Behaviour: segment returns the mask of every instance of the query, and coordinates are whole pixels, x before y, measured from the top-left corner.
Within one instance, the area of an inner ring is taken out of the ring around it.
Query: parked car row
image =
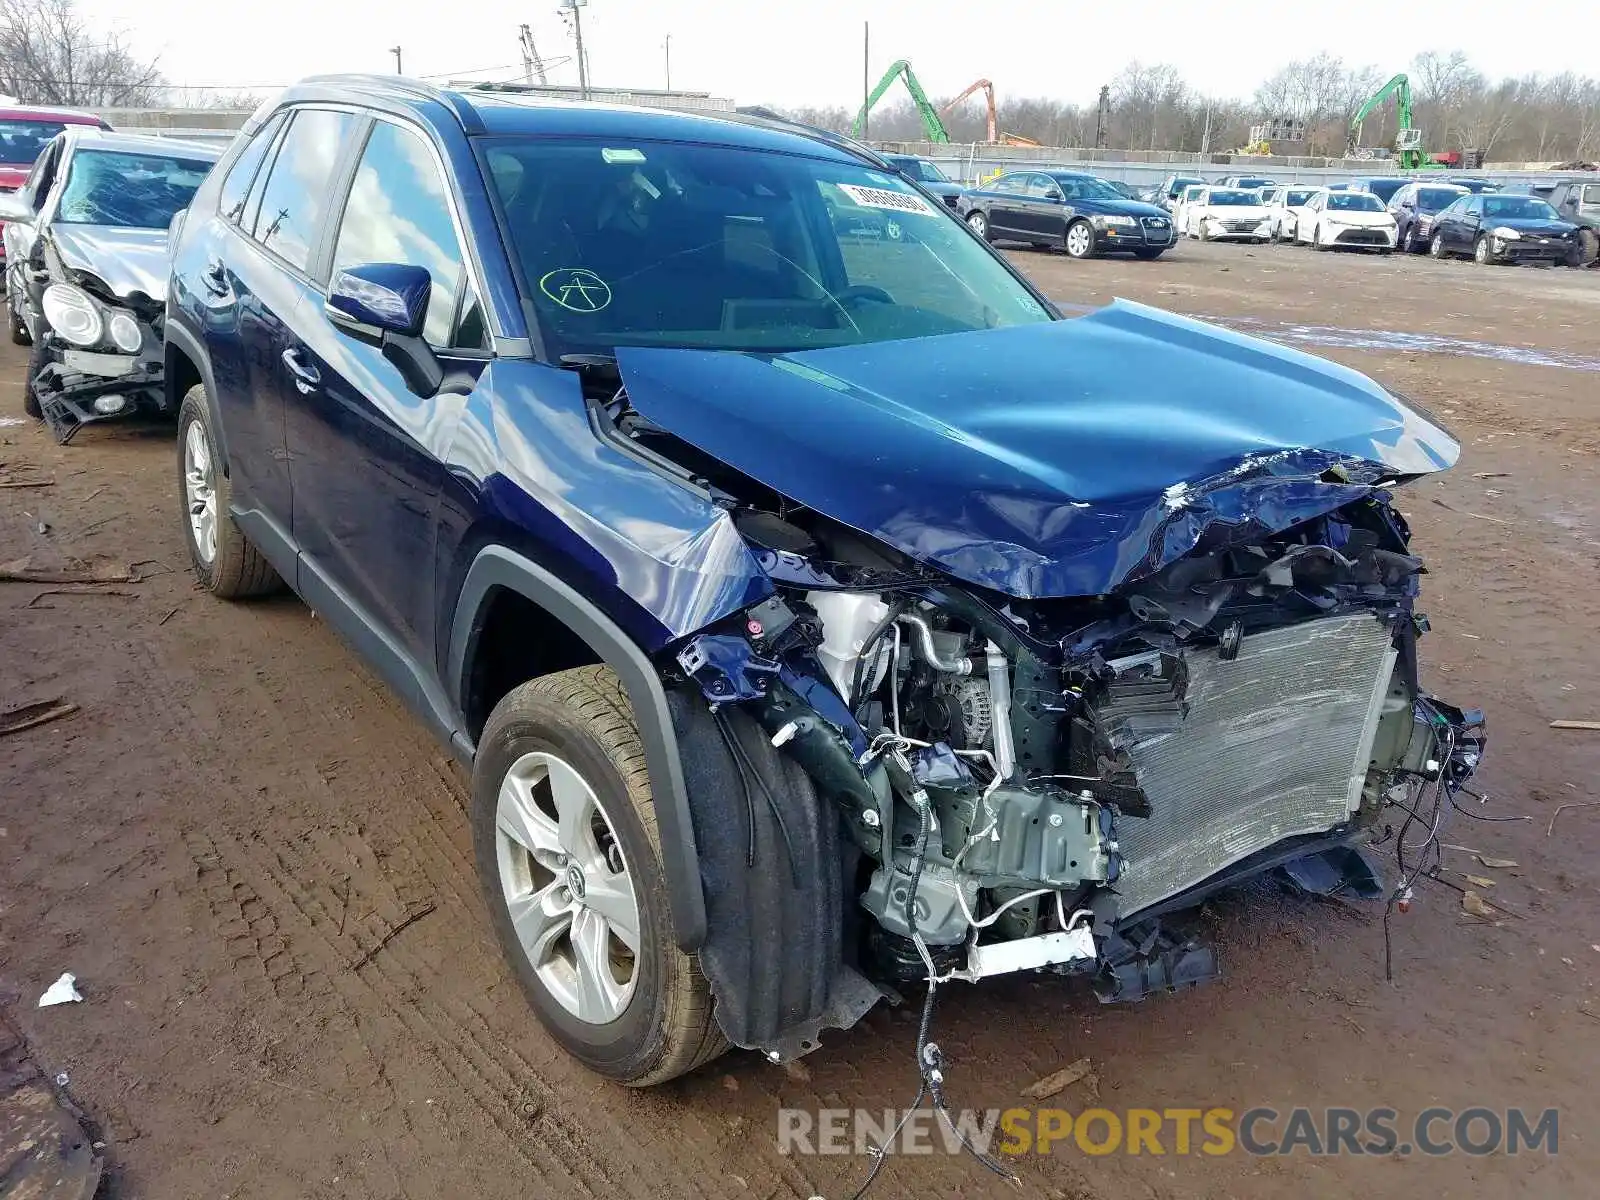
[[[1156,258],[1172,241],[1171,217],[1081,174],[1028,170],[968,193],[965,213],[858,145],[783,122],[441,90],[389,76],[308,80],[261,107],[215,166],[188,151],[69,133],[12,211],[50,251],[43,295],[25,300],[35,344],[60,350],[59,382],[159,361],[163,411],[176,414],[176,509],[199,586],[238,601],[291,587],[409,704],[471,775],[470,826],[486,909],[515,979],[551,1038],[603,1077],[648,1086],[698,1068],[735,1044],[783,1063],[910,986],[926,986],[925,1036],[938,986],[1027,970],[1082,977],[1108,1003],[1188,988],[1219,973],[1214,951],[1166,922],[1223,888],[1279,871],[1310,892],[1373,899],[1385,894],[1363,845],[1381,842],[1391,803],[1444,815],[1485,751],[1485,719],[1425,692],[1417,671],[1419,559],[1391,498],[1401,482],[1449,467],[1461,449],[1448,432],[1379,384],[1302,352],[1125,302],[1071,321],[991,245],[993,236]],[[124,289],[133,251],[64,246],[85,230],[146,230],[153,245],[173,209],[167,265]]]

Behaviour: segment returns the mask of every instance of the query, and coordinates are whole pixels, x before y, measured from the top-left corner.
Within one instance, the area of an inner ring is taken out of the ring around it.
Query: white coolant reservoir
[[[823,642],[816,652],[840,695],[848,701],[853,701],[850,691],[856,665],[868,636],[888,615],[889,607],[877,594],[813,591],[807,594],[807,599],[817,612],[823,627]]]

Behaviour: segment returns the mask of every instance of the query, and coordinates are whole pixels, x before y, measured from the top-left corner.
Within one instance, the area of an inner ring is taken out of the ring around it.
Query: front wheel
[[[19,312],[17,303],[13,299],[8,302],[9,318],[9,332],[12,343],[19,346],[32,346],[33,339],[25,321]]]
[[[509,692],[491,713],[479,743],[473,774],[471,821],[478,872],[498,940],[538,1020],[567,1051],[594,1072],[631,1086],[655,1085],[696,1069],[727,1048],[713,1015],[710,989],[694,958],[678,949],[661,862],[656,818],[642,744],[625,691],[609,666],[571,669],[527,682]]]
[[[974,210],[966,216],[966,223],[975,234],[986,241],[989,240],[989,230],[986,215],[982,210]]]
[[[1480,265],[1490,265],[1493,261],[1493,255],[1490,248],[1489,239],[1484,235],[1479,235],[1474,244],[1473,253],[1473,260]]]
[[[215,435],[211,427],[204,386],[197,383],[185,396],[178,414],[178,494],[184,506],[183,529],[194,572],[201,586],[220,598],[235,599],[268,594],[281,588],[283,582],[273,567],[237,526],[231,513],[231,484],[217,457]]]
[[[1442,260],[1447,257],[1447,251],[1441,234],[1435,233],[1432,237],[1429,244],[1429,255],[1436,260]]]
[[[1068,226],[1064,235],[1064,244],[1066,252],[1070,257],[1077,259],[1086,259],[1092,257],[1095,251],[1095,233],[1087,221],[1077,221]]]
[[[26,415],[35,419],[42,419],[42,410],[35,386],[35,380],[46,364],[46,340],[42,338],[34,343],[30,353],[23,385],[23,407]]]
[[[1313,251],[1327,251],[1330,247],[1322,241],[1321,236],[1320,224],[1313,229],[1312,244]]]

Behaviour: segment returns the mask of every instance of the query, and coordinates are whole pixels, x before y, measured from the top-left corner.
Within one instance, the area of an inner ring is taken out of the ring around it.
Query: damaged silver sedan
[[[165,413],[162,331],[168,273],[168,225],[184,210],[219,154],[217,148],[74,126],[57,136],[44,150],[21,190],[0,197],[0,220],[5,220],[7,290],[14,339],[33,346],[24,387],[25,412],[46,422],[59,442],[66,443],[83,425],[122,417]]]

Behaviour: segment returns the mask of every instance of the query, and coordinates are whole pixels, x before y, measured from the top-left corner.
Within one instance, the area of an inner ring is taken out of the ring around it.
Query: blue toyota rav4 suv
[[[1483,722],[1418,685],[1419,573],[1392,490],[1455,461],[1458,444],[1426,415],[1352,370],[1130,303],[1067,320],[944,205],[858,144],[770,119],[633,110],[339,76],[296,86],[257,112],[175,227],[165,336],[185,534],[199,581],[222,598],[292,587],[449,743],[472,776],[471,822],[486,903],[509,963],[551,1035],[598,1072],[634,1085],[663,1081],[707,1061],[731,1042],[785,1060],[906,985],[1041,969],[1086,978],[1107,1001],[1197,982],[1216,972],[1212,951],[1184,934],[1182,914],[1215,889],[1280,868],[1305,886],[1383,893],[1363,846],[1391,803],[1438,816],[1478,764]]]

